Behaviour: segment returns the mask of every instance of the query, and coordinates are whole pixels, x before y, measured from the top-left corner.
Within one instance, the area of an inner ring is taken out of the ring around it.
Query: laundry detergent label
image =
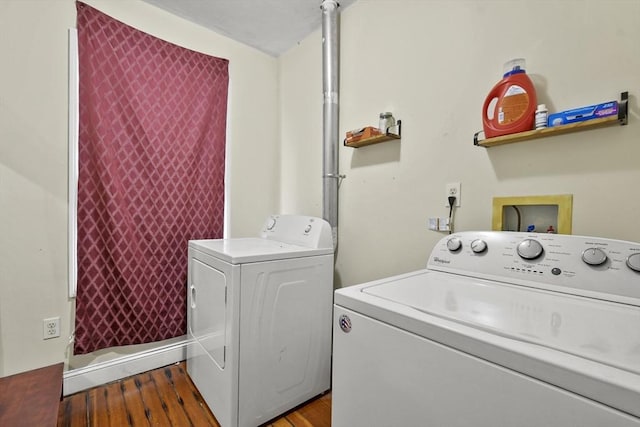
[[[498,124],[506,125],[518,121],[525,113],[529,106],[529,95],[523,88],[517,85],[511,85],[505,92],[504,96],[499,101],[497,106],[498,110]]]

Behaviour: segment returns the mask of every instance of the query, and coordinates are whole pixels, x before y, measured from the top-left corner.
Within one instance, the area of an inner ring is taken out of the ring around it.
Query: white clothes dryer
[[[190,241],[188,273],[188,333],[192,339],[187,351],[187,371],[222,427],[252,427],[257,426],[328,390],[330,386],[332,302],[333,294],[333,243],[330,225],[323,219],[305,216],[275,215],[268,218],[259,237]]]

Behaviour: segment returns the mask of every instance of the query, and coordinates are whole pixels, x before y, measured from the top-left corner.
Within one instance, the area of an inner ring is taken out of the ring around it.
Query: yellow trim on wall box
[[[504,207],[509,206],[554,205],[558,207],[557,229],[557,234],[572,234],[572,195],[546,195],[542,196],[529,196],[507,197],[493,197],[492,230],[499,231],[503,230],[504,216]]]

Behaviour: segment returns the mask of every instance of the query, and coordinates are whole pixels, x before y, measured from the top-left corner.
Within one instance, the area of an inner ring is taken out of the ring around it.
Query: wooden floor
[[[185,362],[165,367],[65,397],[60,405],[57,427],[107,426],[119,427],[134,426],[167,426],[188,427],[210,426],[219,427],[218,423],[186,373]],[[266,425],[274,427],[329,427],[331,415],[331,394],[326,394],[290,412]]]

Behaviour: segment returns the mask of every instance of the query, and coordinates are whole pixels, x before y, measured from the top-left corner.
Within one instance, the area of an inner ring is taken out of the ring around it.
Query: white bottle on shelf
[[[548,127],[547,126],[547,122],[548,112],[547,108],[545,104],[539,104],[535,113],[535,130]]]

